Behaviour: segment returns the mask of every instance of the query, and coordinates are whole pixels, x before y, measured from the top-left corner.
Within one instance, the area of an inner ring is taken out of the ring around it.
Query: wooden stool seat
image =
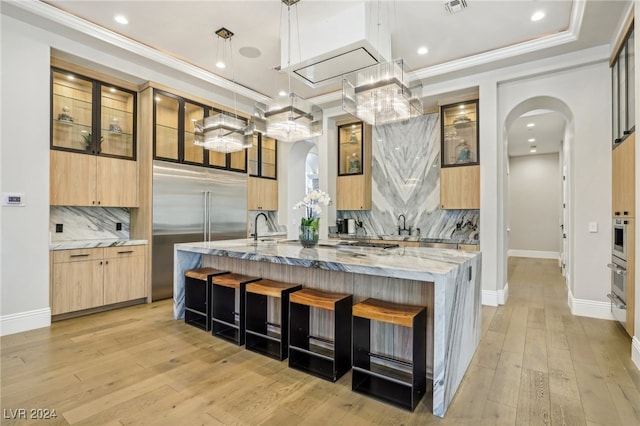
[[[306,288],[295,292],[290,295],[290,303],[298,303],[298,304],[334,311],[336,303],[345,298],[351,296],[350,294],[335,293],[319,290]]]
[[[206,331],[210,331],[211,321],[211,314],[210,291],[212,277],[228,274],[228,271],[207,267],[192,269],[185,271],[184,276],[185,285],[184,289],[185,305],[185,323],[202,329]]]
[[[246,292],[253,293],[270,297],[281,298],[284,292],[289,290],[302,288],[297,284],[286,283],[282,282],[265,279],[247,284]]]
[[[211,327],[212,335],[242,346],[245,341],[245,288],[248,283],[260,280],[260,277],[256,277],[234,273],[215,276],[212,280],[211,301],[212,310],[211,315]],[[236,291],[238,292],[237,298]]]
[[[307,288],[289,294],[289,367],[302,371],[333,382],[337,380],[351,368],[351,312],[353,296],[349,294],[336,293]],[[330,311],[328,314],[321,311]]]
[[[374,299],[367,299],[353,306],[353,359],[352,390],[400,407],[413,411],[426,392],[426,307],[400,304]],[[390,324],[385,326],[377,325],[376,339],[381,339],[374,344],[382,353],[376,353],[372,348],[372,334],[371,321]],[[411,336],[409,342],[402,339],[396,341],[393,336],[404,328],[408,328]],[[410,350],[411,359],[407,360],[395,353]],[[386,345],[391,345],[392,356],[384,349]]]
[[[281,282],[265,279],[246,284],[245,293],[245,335],[246,349],[280,360],[287,358],[288,354],[288,321],[287,308],[289,304],[289,293],[302,289],[302,285]],[[271,322],[270,318],[274,321],[279,321],[279,323]]]
[[[412,327],[414,318],[426,308],[420,306],[404,305],[370,298],[353,306],[353,316],[356,316],[369,319],[408,327]]]
[[[194,269],[185,271],[185,276],[188,277],[203,281],[207,281],[209,275],[214,276],[226,274],[230,272],[208,267]]]

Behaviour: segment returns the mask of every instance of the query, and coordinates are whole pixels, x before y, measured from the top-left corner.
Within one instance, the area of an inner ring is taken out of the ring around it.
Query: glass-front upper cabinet
[[[614,146],[623,141],[627,136],[635,131],[635,45],[634,28],[632,26],[624,38],[611,64],[612,100],[612,137]]]
[[[441,106],[441,167],[449,167],[473,165],[479,164],[479,130],[478,121],[479,117],[478,104],[478,99]]]
[[[363,174],[363,166],[362,162],[363,154],[363,122],[359,122],[338,126],[338,176]]]
[[[205,116],[205,107],[185,100],[183,109],[184,113],[183,121],[184,120],[183,134],[184,142],[184,162],[201,165],[205,163],[205,157],[204,148],[201,146],[195,145],[195,121],[202,120]]]
[[[51,116],[51,148],[129,159],[135,159],[136,93],[74,73],[59,69],[53,68],[51,73],[52,89]]]
[[[180,105],[179,97],[155,90],[154,93],[154,158],[159,159],[172,160],[176,161],[179,160],[179,132],[178,128]]]
[[[273,179],[277,179],[277,141],[274,139],[262,134],[255,132],[253,138],[253,143],[252,147],[248,149],[247,157],[248,173],[252,176]]]
[[[101,85],[101,153],[118,156],[133,158],[135,118],[134,114],[135,96],[133,93],[112,87]]]

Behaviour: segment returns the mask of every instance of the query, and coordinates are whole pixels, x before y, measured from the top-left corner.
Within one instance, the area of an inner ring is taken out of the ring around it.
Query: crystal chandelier
[[[282,0],[283,4],[287,5],[288,21],[288,94],[263,103],[259,102],[255,106],[254,121],[256,129],[268,136],[283,142],[294,142],[322,135],[322,129],[323,113],[321,108],[292,92],[291,87],[291,6],[295,4],[300,0]]]
[[[405,65],[402,58],[391,62],[377,64],[343,76],[343,109],[367,123],[373,125],[379,125],[408,119],[423,114],[422,102],[420,98],[422,85],[418,80],[411,78],[405,69]]]
[[[233,116],[223,112],[207,117],[194,123],[194,144],[209,150],[225,153],[230,153],[243,150],[252,146],[254,125],[247,125],[246,120],[237,117],[236,108],[236,94],[234,91],[234,112]],[[224,45],[229,44],[230,60],[233,68],[233,63],[231,43],[231,38],[234,34],[226,28],[221,28],[215,32],[219,39],[224,39]],[[217,67],[221,68],[226,67],[223,62],[218,61]],[[234,78],[231,82],[235,83]]]
[[[370,125],[380,125],[405,120],[423,114],[423,106],[420,98],[422,85],[421,81],[407,72],[406,65],[403,59],[397,59],[389,62],[381,63],[378,56],[378,64],[347,74],[343,76],[342,107],[346,111]],[[380,35],[380,4],[378,4],[378,20],[377,24],[378,38]]]
[[[253,126],[248,126],[244,120],[239,118],[233,117],[224,113],[219,113],[195,122],[195,144],[201,146],[209,150],[226,153],[236,152],[251,147],[253,138]]]

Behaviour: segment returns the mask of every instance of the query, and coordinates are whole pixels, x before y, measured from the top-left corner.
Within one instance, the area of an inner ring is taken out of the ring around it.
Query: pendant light
[[[424,114],[421,97],[422,83],[409,72],[403,59],[397,59],[386,63],[379,63],[343,76],[342,108],[346,111],[370,125],[380,125],[404,120]],[[378,38],[380,30],[380,1],[378,1]]]
[[[288,75],[288,93],[284,96],[279,97],[266,102],[259,102],[255,104],[254,122],[257,130],[281,142],[294,142],[322,135],[322,129],[323,113],[321,108],[292,92],[291,87],[291,7],[301,0],[281,0],[287,7],[288,45],[287,71]]]
[[[243,150],[252,146],[254,126],[247,124],[246,120],[237,116],[236,103],[236,94],[234,91],[234,115],[222,112],[207,117],[194,123],[195,130],[194,134],[195,138],[195,145],[202,146],[206,149],[218,152],[229,153]],[[231,39],[234,33],[225,28],[221,28],[214,33],[219,37],[218,41],[223,40],[223,56],[221,61],[218,48],[217,68],[228,68],[225,62],[226,56],[226,48],[228,43],[230,66],[234,68],[232,52]],[[235,83],[234,76],[231,81]]]

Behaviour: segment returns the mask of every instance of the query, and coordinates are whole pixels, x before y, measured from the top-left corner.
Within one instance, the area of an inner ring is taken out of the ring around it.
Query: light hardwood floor
[[[287,368],[286,361],[278,362],[214,338],[207,333],[173,320],[170,300],[53,323],[50,327],[1,338],[1,424],[215,425],[219,424],[324,425],[414,424],[503,425],[640,425],[640,373],[630,359],[630,339],[615,322],[571,316],[566,304],[567,292],[555,261],[511,257],[509,264],[509,298],[505,306],[483,308],[483,337],[469,369],[444,420],[431,416],[428,398],[423,399],[413,414],[350,392],[350,372],[334,384]],[[7,419],[16,409],[27,409],[56,409],[57,418],[45,421]]]

